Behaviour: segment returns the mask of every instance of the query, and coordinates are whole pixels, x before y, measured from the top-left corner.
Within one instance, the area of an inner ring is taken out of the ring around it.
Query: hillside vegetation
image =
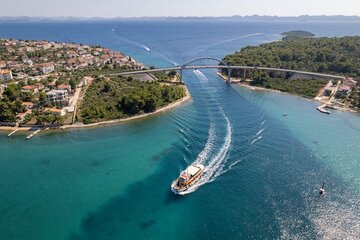
[[[253,46],[246,47],[237,52],[226,56],[223,60],[231,65],[240,65],[270,67],[283,68],[333,74],[343,75],[353,77],[357,80],[360,78],[360,37],[322,38],[297,38],[295,37],[253,47]],[[292,76],[289,73],[271,72],[247,71],[245,77],[256,80],[252,84],[265,87],[274,88],[283,91],[287,91],[285,85],[293,85],[298,94],[313,97],[319,88],[318,84],[304,84],[297,81],[277,81],[280,79],[288,79]],[[360,108],[360,92],[358,84],[356,89],[350,94],[351,101],[354,108]],[[244,77],[244,72],[241,70],[232,70],[232,76],[237,77]],[[226,74],[226,68],[222,71]]]
[[[86,123],[91,123],[100,121],[116,119],[128,117],[139,114],[153,112],[157,109],[181,98],[185,96],[185,92],[183,86],[161,84],[157,82],[145,82],[122,77],[108,79],[99,77],[95,79],[86,92],[79,114],[77,116],[77,120]]]

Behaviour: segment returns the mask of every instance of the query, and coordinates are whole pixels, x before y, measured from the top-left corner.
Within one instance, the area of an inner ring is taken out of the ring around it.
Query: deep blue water
[[[177,109],[154,117],[129,123],[96,128],[43,133],[28,141],[20,134],[8,139],[4,133],[0,137],[0,239],[284,239],[360,239],[360,117],[354,114],[335,112],[329,116],[320,114],[315,109],[317,103],[285,94],[252,91],[235,86],[229,86],[217,77],[214,71],[187,71],[184,76],[193,100]],[[41,39],[96,44],[122,51],[147,65],[162,66],[180,65],[192,58],[206,56],[220,58],[247,45],[255,45],[280,39],[283,31],[298,29],[308,30],[320,36],[360,35],[360,22],[275,22],[207,21],[122,21],[118,22],[86,23],[0,23],[0,38]],[[186,166],[195,161],[205,164],[208,170],[195,192],[181,197],[173,195],[169,189],[171,182]],[[318,198],[318,189],[322,181],[326,182],[326,195]]]

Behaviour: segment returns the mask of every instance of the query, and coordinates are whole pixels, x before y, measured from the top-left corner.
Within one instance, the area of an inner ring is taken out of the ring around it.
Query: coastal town
[[[0,126],[7,126],[16,127],[23,126],[41,126],[48,125],[55,126],[60,124],[73,122],[75,115],[78,101],[84,94],[84,92],[93,79],[93,75],[99,75],[105,72],[127,70],[138,70],[144,68],[143,64],[138,63],[130,57],[123,54],[123,53],[98,46],[91,46],[82,44],[70,43],[64,43],[44,41],[34,41],[10,39],[0,39],[0,96],[1,100],[0,105]]]

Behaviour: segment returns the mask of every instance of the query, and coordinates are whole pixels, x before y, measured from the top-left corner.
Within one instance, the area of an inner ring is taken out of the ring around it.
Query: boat
[[[324,181],[322,185],[322,186],[319,191],[319,195],[321,195],[325,193],[325,186],[324,188],[325,184]]]
[[[192,186],[199,180],[202,175],[204,171],[204,166],[201,164],[195,164],[197,165],[192,165],[188,166],[185,170],[181,172],[178,178],[172,182],[171,187],[172,192],[176,194],[181,194]]]
[[[285,116],[289,115],[286,113],[281,114],[284,116]]]
[[[322,106],[318,106],[320,107],[316,107],[318,108],[316,109],[322,113],[329,114],[331,114],[331,111],[326,109],[326,108]]]

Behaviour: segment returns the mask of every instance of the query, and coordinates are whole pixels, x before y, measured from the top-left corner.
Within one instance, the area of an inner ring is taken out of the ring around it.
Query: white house
[[[46,93],[47,97],[47,100],[53,103],[63,105],[68,105],[69,101],[68,96],[68,91],[66,90],[52,90]]]
[[[39,70],[40,70],[42,74],[47,74],[53,72],[55,69],[55,67],[53,63],[49,62],[45,63],[39,65]]]

